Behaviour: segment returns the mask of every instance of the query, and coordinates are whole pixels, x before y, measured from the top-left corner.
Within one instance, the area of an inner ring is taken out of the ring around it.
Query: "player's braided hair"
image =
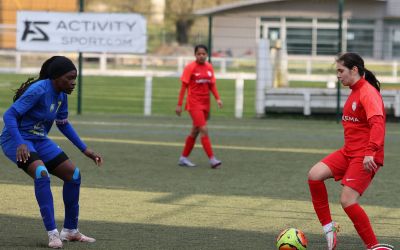
[[[337,62],[343,63],[344,66],[350,69],[354,68],[352,67],[357,67],[360,76],[364,76],[367,81],[374,87],[379,91],[380,91],[380,83],[372,72],[365,68],[364,64],[364,60],[356,53],[349,52],[339,55],[336,61]]]
[[[46,79],[50,78],[49,77],[49,69],[48,71],[49,66],[58,56],[53,56],[45,61],[42,65],[41,68],[39,75],[40,76],[36,79],[32,78],[33,77],[26,79],[28,80],[23,83],[22,83],[20,87],[16,90],[15,89],[15,94],[13,98],[13,102],[17,101],[20,96],[33,84],[38,81]]]

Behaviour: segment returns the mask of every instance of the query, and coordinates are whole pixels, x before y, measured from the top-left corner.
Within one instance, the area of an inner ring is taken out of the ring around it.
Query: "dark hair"
[[[346,67],[349,69],[353,69],[352,68],[357,66],[359,75],[363,77],[374,87],[379,91],[380,91],[380,83],[372,72],[365,68],[364,64],[364,60],[357,53],[347,52],[348,53],[341,54],[337,57],[336,62],[341,63]]]
[[[199,45],[196,45],[194,49],[194,53],[196,53],[200,48],[204,49],[208,54],[208,49],[206,45],[202,44],[197,44]]]
[[[68,72],[72,70],[77,70],[71,60],[63,56],[53,56],[45,61],[42,65],[39,73],[39,77],[36,79],[32,78],[28,78],[26,82],[22,83],[20,87],[16,90],[13,99],[14,102],[33,84],[38,81],[46,79],[55,79]]]

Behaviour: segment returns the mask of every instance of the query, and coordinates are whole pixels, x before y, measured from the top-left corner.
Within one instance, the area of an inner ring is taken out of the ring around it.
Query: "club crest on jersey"
[[[50,107],[50,112],[53,112],[55,107],[55,104],[51,104]]]
[[[352,110],[355,111],[357,107],[357,103],[354,101],[352,104]]]
[[[212,72],[211,71],[207,71],[208,76],[211,77],[212,76]]]

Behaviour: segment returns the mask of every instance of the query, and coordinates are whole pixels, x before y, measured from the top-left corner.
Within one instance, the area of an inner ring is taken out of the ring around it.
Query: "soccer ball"
[[[282,231],[277,238],[276,243],[277,249],[280,250],[306,250],[308,242],[304,234],[301,230],[293,228],[289,228]]]

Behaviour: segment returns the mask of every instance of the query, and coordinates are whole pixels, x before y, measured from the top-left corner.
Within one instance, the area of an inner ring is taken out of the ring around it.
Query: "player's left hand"
[[[364,169],[370,172],[376,172],[378,169],[378,165],[375,163],[374,158],[373,156],[365,156],[363,162]]]
[[[83,153],[88,157],[92,159],[95,163],[97,166],[101,166],[103,163],[103,158],[98,154],[91,150],[92,149],[87,148]]]
[[[218,107],[221,109],[223,108],[223,104],[222,100],[218,99],[220,100],[217,100]]]

